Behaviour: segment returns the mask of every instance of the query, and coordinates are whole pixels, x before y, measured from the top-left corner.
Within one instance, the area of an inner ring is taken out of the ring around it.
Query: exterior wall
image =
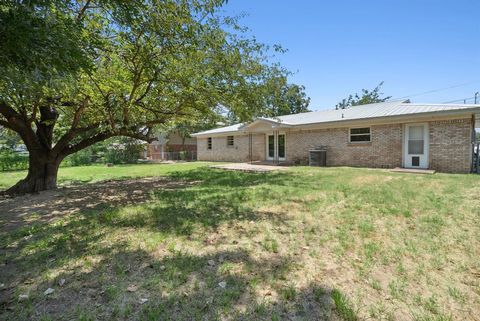
[[[212,137],[212,150],[207,150],[207,138],[197,138],[197,159],[204,161],[220,161],[243,162],[249,161],[249,135],[234,135],[234,146],[227,146],[227,136]],[[252,137],[252,160],[264,160],[265,156],[265,134],[254,134]]]
[[[403,156],[404,124],[371,125],[371,143],[349,143],[349,128],[316,129],[312,130],[286,131],[286,162],[296,164],[308,164],[309,150],[323,146],[327,146],[327,166],[350,166],[388,168],[403,167]],[[464,173],[470,172],[472,147],[471,143],[473,126],[472,119],[467,118],[463,119],[429,121],[429,168],[441,172]],[[248,135],[235,135],[234,147],[226,147],[226,136],[212,137],[212,150],[207,150],[207,138],[197,138],[198,159],[208,161],[224,161],[243,162],[248,161]],[[254,134],[253,139],[253,160],[265,160],[266,148],[266,141],[265,134]]]
[[[194,137],[185,138],[184,144],[182,144],[182,138],[178,132],[172,132],[168,137],[168,141],[163,147],[163,153],[174,152],[180,152],[185,151],[193,153],[197,152],[197,147],[196,138]],[[162,145],[157,140],[148,145],[147,150],[147,158],[154,160],[162,160]],[[165,154],[163,156],[167,158],[169,156]]]
[[[473,123],[471,118],[462,119],[435,121],[429,122],[429,138],[430,142],[429,149],[429,156],[430,168],[441,172],[462,173],[469,173],[471,169],[472,144],[471,146],[472,137]]]
[[[402,166],[402,142],[403,132],[401,123],[392,125],[385,125],[371,126],[371,142],[365,143],[349,143],[349,128],[343,128],[312,130],[287,133],[286,146],[287,161],[300,164],[308,164],[309,150],[317,148],[321,146],[326,146],[327,150],[327,166],[346,166],[375,167],[390,168]]]

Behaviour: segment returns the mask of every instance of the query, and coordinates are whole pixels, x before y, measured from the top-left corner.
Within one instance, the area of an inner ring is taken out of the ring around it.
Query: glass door
[[[267,138],[267,159],[269,160],[273,160],[275,156],[275,142],[274,135],[268,135]]]
[[[413,124],[409,125],[406,125],[405,136],[405,167],[416,168],[428,168],[428,126],[425,124]]]
[[[266,159],[269,160],[285,160],[286,158],[286,139],[285,134],[277,134],[279,135],[268,134],[267,136],[266,147],[267,151],[266,152]]]
[[[285,134],[279,134],[278,137],[278,159],[281,160],[285,160]]]

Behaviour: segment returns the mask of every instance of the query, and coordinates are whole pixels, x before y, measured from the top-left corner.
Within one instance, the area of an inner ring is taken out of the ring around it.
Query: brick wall
[[[227,136],[216,137],[212,137],[212,150],[207,150],[207,138],[197,138],[197,159],[203,161],[220,161],[243,162],[249,161],[249,135],[234,135],[234,147],[227,146]],[[252,160],[265,160],[265,134],[254,134],[252,137],[252,149],[253,155]]]
[[[308,150],[321,146],[327,146],[327,166],[347,166],[393,168],[402,166],[403,124],[391,124],[387,125],[371,125],[371,143],[349,143],[349,128],[344,128],[291,131],[286,133],[286,162],[298,164],[308,164]],[[442,172],[449,172],[466,173],[470,172],[471,151],[472,119],[433,121],[429,122],[429,168]],[[207,138],[198,138],[198,159],[209,161],[230,161],[241,162],[248,161],[248,135],[235,135],[235,147],[226,147],[226,136],[212,138],[212,150],[207,150]],[[265,160],[265,134],[254,134],[253,139],[253,160]]]
[[[400,123],[393,125],[387,125],[371,126],[371,142],[367,143],[349,143],[349,128],[344,128],[313,130],[297,132],[291,132],[287,134],[287,160],[295,163],[304,164],[308,164],[308,158],[309,150],[321,146],[327,146],[327,166],[348,166],[371,167],[381,167],[390,168],[401,166],[402,160],[402,127]]]
[[[441,172],[464,173],[470,172],[471,160],[471,149],[472,121],[470,117],[467,119],[463,119],[436,121],[429,122],[429,138],[430,142],[429,147],[430,168]]]

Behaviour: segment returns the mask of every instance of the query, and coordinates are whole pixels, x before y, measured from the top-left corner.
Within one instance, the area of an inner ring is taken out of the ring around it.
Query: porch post
[[[253,156],[252,153],[253,155],[252,144],[252,134],[253,133],[249,132],[249,160],[250,164],[251,164],[253,160],[252,161]]]
[[[278,141],[278,135],[279,131],[277,130],[275,130],[274,138],[275,152],[275,163],[278,164],[279,164],[279,159],[278,150],[279,146]]]

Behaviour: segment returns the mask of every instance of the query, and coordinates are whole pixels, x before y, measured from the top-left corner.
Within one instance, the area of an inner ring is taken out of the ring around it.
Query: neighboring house
[[[475,124],[480,125],[480,105],[413,104],[408,101],[397,101],[357,106],[343,110],[332,110],[312,112],[283,116],[276,118],[259,118],[249,123],[234,125],[193,134],[197,139],[197,154],[199,160],[212,161],[267,161],[291,164],[308,164],[310,151],[321,148],[327,149],[326,166],[349,166],[391,168],[397,167],[434,169],[438,171],[465,173],[472,171],[472,142],[475,136]]]
[[[181,135],[178,131],[174,131],[166,135],[159,134],[158,140],[153,142],[148,145],[147,158],[153,160],[159,160],[180,159],[179,152],[187,152],[190,160],[194,155],[191,154],[196,154],[197,146],[197,141],[195,137],[185,137]]]

